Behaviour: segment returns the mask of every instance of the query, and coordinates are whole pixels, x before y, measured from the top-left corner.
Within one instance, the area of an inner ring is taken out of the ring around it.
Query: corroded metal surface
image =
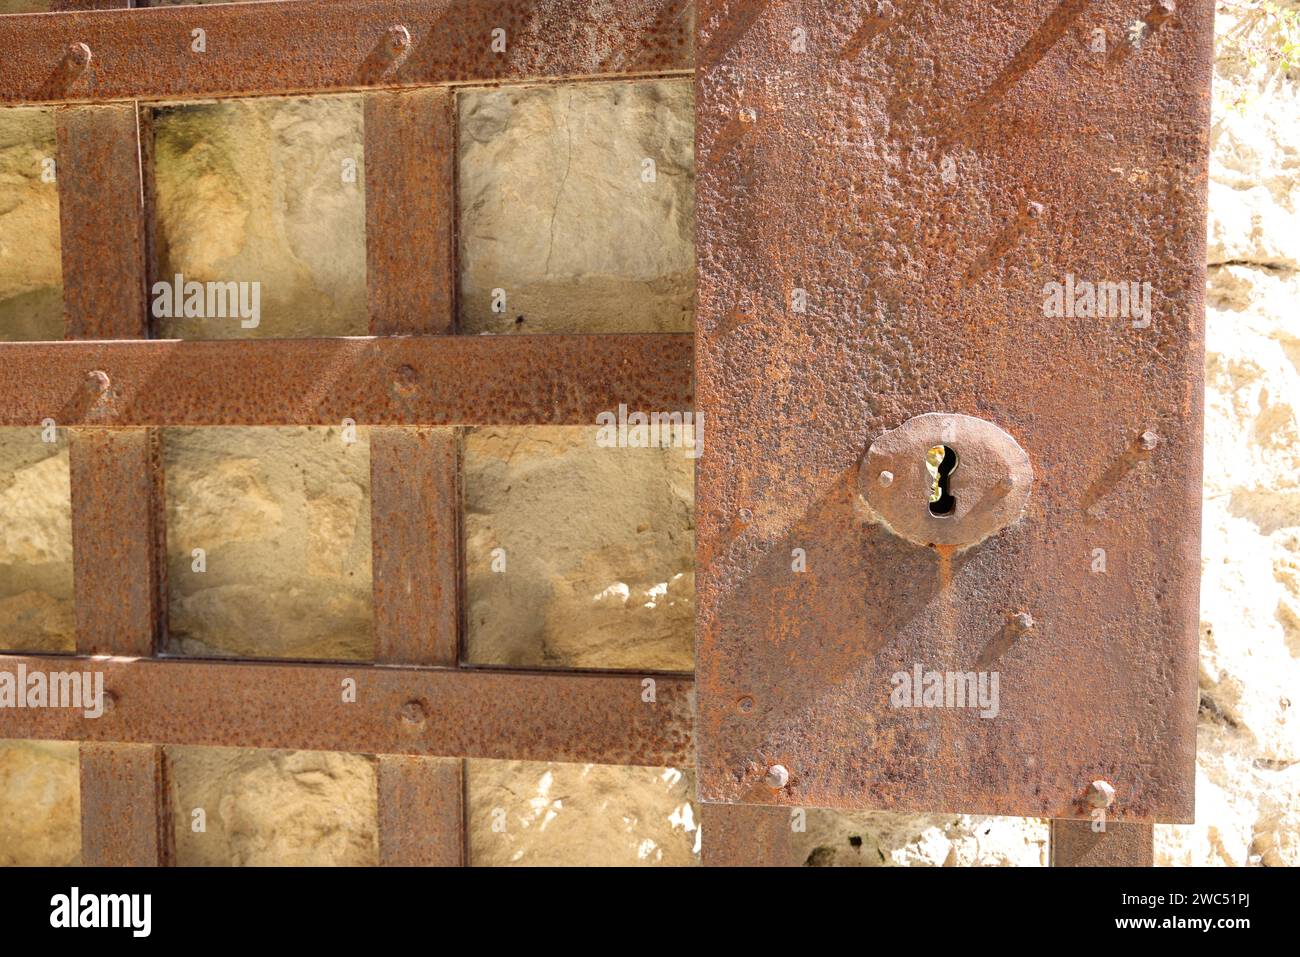
[[[464,762],[403,755],[379,755],[377,762],[377,834],[380,866],[418,866],[456,867],[465,864],[465,829],[463,820]]]
[[[362,425],[547,424],[595,424],[597,414],[625,404],[634,409],[673,411],[691,408],[693,400],[692,345],[690,334],[497,336],[111,342],[0,343],[0,425],[36,425],[49,416],[61,426],[338,424],[347,417]]]
[[[68,339],[120,339],[146,335],[145,215],[136,105],[116,103],[91,107],[59,107],[55,112],[64,315]]]
[[[791,867],[804,865],[796,845],[792,814],[802,813],[794,808],[736,805],[702,804],[700,808],[701,846],[701,864],[711,867]]]
[[[887,527],[911,541],[923,545],[955,545],[968,548],[1020,518],[1031,489],[1033,474],[1029,458],[1011,436],[988,421],[969,416],[926,412],[873,439],[859,471],[859,491]],[[961,451],[950,476],[951,511],[936,515],[931,500],[936,479],[926,455],[929,450],[952,447]]]
[[[444,87],[412,91],[378,92],[365,96],[364,139],[368,310],[373,335],[447,334],[453,331],[455,193],[454,188],[455,127],[453,94]]]
[[[83,743],[80,748],[81,861],[84,866],[154,866],[168,862],[171,839],[163,748],[147,744],[117,744]]]
[[[31,15],[0,16],[0,50],[4,50],[5,68],[0,84],[0,104],[117,99],[157,100],[320,92],[514,79],[631,75],[691,69],[691,4],[685,0],[620,0],[616,4],[583,0],[284,0],[274,3],[249,3]],[[88,49],[89,56],[71,53],[79,44]]]
[[[1052,867],[1149,867],[1154,864],[1153,827],[1150,823],[1108,823],[1104,831],[1093,831],[1091,821],[1054,819],[1051,823],[1050,850]]]
[[[454,666],[458,660],[459,517],[460,505],[457,480],[459,459],[457,438],[450,429],[392,428],[375,429],[370,436],[372,554],[373,558],[375,657],[378,662]]]
[[[1150,3],[1030,0],[994,5],[938,2],[761,4],[710,0],[700,3],[697,90],[698,394],[711,434],[697,474],[697,678],[701,702],[700,788],[703,801],[1083,817],[1091,780],[1115,785],[1114,819],[1188,821],[1192,816],[1201,458],[1205,181],[1213,7],[1207,0],[1180,3],[1176,15],[1144,18]],[[858,500],[858,465],[871,440],[915,415],[941,409],[997,422],[1029,453],[1036,481],[1023,519],[974,548],[920,548],[871,521]],[[917,669],[1000,677],[998,708],[932,706],[891,695]],[[1150,291],[1150,311],[1135,309],[1057,308],[1076,282],[1136,283]],[[767,783],[773,764],[789,769],[784,788]]]
[[[74,429],[69,436],[71,516],[77,648],[81,654],[152,655],[164,608],[162,572],[163,496],[157,429]]]
[[[342,751],[365,753],[665,766],[689,763],[693,754],[693,683],[688,676],[597,673],[550,674],[497,670],[409,668],[360,664],[296,664],[43,656],[0,656],[0,673],[36,672],[104,672],[103,687],[109,705],[99,718],[86,718],[81,710],[55,707],[6,709],[0,715],[0,738],[20,738]],[[645,680],[654,680],[654,701],[647,700]]]

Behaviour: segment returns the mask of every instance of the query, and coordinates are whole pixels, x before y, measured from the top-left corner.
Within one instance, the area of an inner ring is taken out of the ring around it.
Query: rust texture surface
[[[83,654],[152,655],[164,603],[161,559],[162,485],[157,430],[136,428],[115,430],[75,429],[70,434],[70,467],[74,592],[78,652]]]
[[[1051,824],[1051,867],[1151,867],[1153,863],[1153,826],[1147,822],[1107,823],[1105,832],[1093,832],[1091,821],[1055,819]]]
[[[56,656],[0,656],[0,672],[10,672],[21,688],[20,673],[104,672],[105,714],[93,718],[74,708],[6,709],[0,728],[2,738],[201,745],[655,766],[671,766],[689,762],[693,754],[693,682],[688,676],[655,675],[655,702],[644,701],[642,675],[583,673],[554,674],[360,665],[239,663]]]
[[[0,49],[5,50],[5,70],[0,83],[0,104],[111,99],[157,100],[268,94],[287,94],[494,80],[658,73],[692,68],[691,5],[687,0],[622,0],[612,4],[585,0],[284,0],[274,3],[248,3],[31,15],[0,16]]]
[[[457,610],[459,537],[458,442],[451,429],[384,428],[373,431],[370,442],[372,539],[376,660],[385,663],[453,665],[458,661],[459,614]]]
[[[166,863],[171,840],[164,774],[163,748],[147,744],[111,744],[83,743],[80,748],[81,855],[83,866],[154,866]]]
[[[402,755],[381,755],[377,761],[379,859],[381,866],[404,866],[456,867],[464,864],[464,823],[462,819],[462,804],[464,789],[464,762]]]
[[[744,805],[701,804],[700,808],[701,834],[701,864],[711,867],[801,867],[805,862],[799,855],[795,843],[791,815],[801,811],[792,808]]]
[[[453,225],[455,212],[453,95],[446,87],[408,91],[371,93],[365,97],[364,126],[367,280],[372,335],[441,334],[453,332]]]
[[[146,326],[145,228],[137,113],[134,103],[58,108],[55,112],[64,311],[68,339],[119,339],[145,336]]]
[[[1176,13],[1144,1],[1023,0],[996,5],[897,0],[887,4],[704,2],[697,9],[698,393],[711,435],[697,474],[697,652],[701,799],[716,802],[1085,817],[1089,782],[1105,779],[1117,790],[1112,820],[1192,820],[1200,511],[1205,199],[1213,4],[1181,1]],[[1035,483],[1022,518],[973,547],[915,545],[872,521],[859,495],[859,461],[876,437],[927,411],[969,414],[1004,428],[1029,455]],[[929,672],[980,673],[1000,681],[996,709],[921,694]],[[1083,283],[1138,283],[1134,308],[1087,309]],[[921,668],[916,698],[894,696]]]
[[[693,401],[692,344],[690,334],[618,334],[614,335],[451,336],[230,341],[196,341],[0,343],[0,425],[36,425],[49,416],[61,426],[337,424],[347,417],[362,425],[594,424],[597,413],[618,408],[689,409]]]

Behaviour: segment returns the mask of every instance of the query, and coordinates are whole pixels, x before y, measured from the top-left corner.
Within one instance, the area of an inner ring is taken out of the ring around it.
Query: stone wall
[[[1233,8],[1222,6],[1211,170],[1201,688],[1196,825],[1156,828],[1159,864],[1300,864],[1300,701],[1300,442],[1300,372],[1297,77],[1241,54]],[[686,81],[467,90],[460,98],[460,324],[466,333],[689,330],[694,309],[691,87]],[[690,668],[693,597],[692,464],[678,449],[597,449],[590,430],[478,428],[464,436],[468,657],[475,663],[549,667]],[[166,430],[171,653],[365,658],[370,655],[368,452],[364,428],[350,446],[337,428]],[[168,336],[354,334],[365,331],[364,184],[358,99],[331,98],[195,105],[163,112],[157,122],[159,271],[264,283],[263,322],[255,331],[182,320],[166,327]],[[368,756],[169,748],[179,858],[184,864],[371,863],[375,858],[374,764]],[[685,864],[697,862],[700,837],[691,771],[475,761],[469,765],[472,854],[476,864],[600,863]],[[66,441],[42,444],[38,430],[0,430],[0,646],[70,650],[72,625]],[[61,333],[57,191],[39,175],[53,142],[49,112],[0,110],[0,338],[57,338]],[[811,865],[1046,864],[1047,823],[1027,819],[811,811],[799,854]],[[0,863],[73,863],[79,858],[76,745],[0,741]],[[206,549],[207,570],[193,572],[194,547]],[[349,158],[359,163],[355,183],[339,174]],[[506,310],[492,311],[493,289],[504,290]],[[205,832],[190,829],[196,807],[204,810]]]

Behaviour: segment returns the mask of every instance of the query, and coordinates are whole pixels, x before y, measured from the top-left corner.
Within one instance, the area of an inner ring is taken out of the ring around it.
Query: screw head
[[[778,789],[783,788],[789,783],[789,771],[782,765],[776,764],[769,767],[766,776],[766,782],[770,787]]]
[[[1146,451],[1154,450],[1159,444],[1159,436],[1153,431],[1148,430],[1143,432],[1139,438],[1139,444],[1140,448]]]
[[[1022,631],[1027,631],[1033,628],[1035,623],[1031,614],[1027,612],[1022,611],[1015,614],[1012,619],[1015,626]]]
[[[1088,794],[1088,800],[1091,805],[1098,808],[1110,807],[1114,802],[1116,794],[1115,788],[1106,781],[1098,779],[1090,783]]]
[[[89,64],[92,58],[92,51],[86,43],[83,42],[71,43],[67,49],[67,56],[69,61],[77,68],[84,68]]]
[[[387,42],[389,51],[394,55],[399,54],[411,46],[411,37],[408,29],[403,25],[392,25],[387,32]]]
[[[894,480],[894,475],[891,471],[885,470],[879,473],[878,479],[881,486],[886,487],[890,486]]]

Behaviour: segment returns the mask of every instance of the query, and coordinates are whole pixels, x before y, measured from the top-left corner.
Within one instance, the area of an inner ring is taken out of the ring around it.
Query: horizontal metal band
[[[166,340],[0,343],[0,426],[35,426],[50,418],[59,426],[180,426],[337,425],[349,418],[359,425],[594,424],[598,414],[625,404],[630,410],[673,412],[691,409],[693,400],[692,337],[688,334],[386,337],[260,340]]]
[[[47,656],[0,656],[0,738],[343,751],[365,753],[664,766],[694,762],[692,683],[690,676],[541,672],[377,666],[370,664],[306,664]],[[38,682],[32,674],[89,674],[102,672],[104,714],[86,718],[87,699],[79,699],[80,708],[48,706],[71,700],[47,698],[45,707],[13,707],[5,685],[20,694]],[[645,678],[654,680],[653,696],[646,693]]]
[[[685,0],[621,0],[617,3],[593,3],[588,0],[283,0],[275,2],[0,16],[0,45],[6,64],[0,84],[0,104],[84,102],[121,99],[168,100],[255,95],[277,95],[542,78],[659,74],[693,69],[692,6]]]

